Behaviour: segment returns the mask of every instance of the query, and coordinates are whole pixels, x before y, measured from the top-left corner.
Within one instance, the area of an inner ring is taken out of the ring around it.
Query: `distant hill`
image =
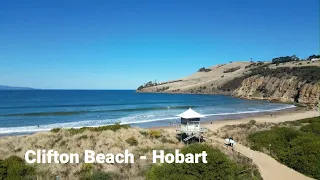
[[[289,103],[295,103],[304,104],[313,107],[317,105],[320,97],[320,61],[318,60],[296,60],[296,56],[286,56],[284,57],[275,58],[270,62],[231,62],[227,64],[222,64],[210,67],[202,67],[196,72],[184,78],[165,82],[155,83],[151,81],[141,86],[136,90],[140,92],[179,93],[192,94],[220,94],[231,95],[237,97],[249,99],[264,99],[274,101]]]
[[[24,87],[14,87],[10,86],[0,85],[0,90],[31,90],[34,88]]]

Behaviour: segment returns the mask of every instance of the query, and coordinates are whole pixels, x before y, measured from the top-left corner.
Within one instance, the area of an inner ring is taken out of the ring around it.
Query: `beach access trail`
[[[236,144],[235,146],[235,150],[239,152],[243,155],[249,158],[253,158],[253,163],[257,165],[261,174],[262,178],[265,180],[305,180],[312,179],[278,162],[274,159],[268,155],[264,153],[256,151],[254,151],[247,147],[240,144]],[[209,138],[213,140],[223,144],[225,143],[225,140],[215,136]]]
[[[267,154],[257,151],[252,150],[249,148],[238,143],[235,146],[235,150],[239,152],[245,156],[253,159],[253,161],[258,167],[262,177],[265,180],[307,180],[312,178],[306,176],[280,163]],[[236,124],[247,123],[251,120],[254,120],[260,122],[271,122],[276,123],[288,121],[293,121],[301,119],[314,117],[318,115],[318,112],[314,111],[301,111],[303,112],[297,111],[299,112],[291,112],[279,113],[275,116],[265,115],[237,120],[233,120],[223,121],[211,124],[207,124],[204,126],[208,128],[212,131],[216,131],[217,129],[226,125],[232,125]],[[219,137],[215,136],[211,136],[207,138],[223,144],[225,143],[225,140]]]

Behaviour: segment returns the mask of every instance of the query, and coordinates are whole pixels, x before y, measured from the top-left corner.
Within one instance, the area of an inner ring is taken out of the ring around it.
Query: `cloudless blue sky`
[[[137,0],[120,1],[110,1],[54,0],[50,1],[2,0],[0,4],[0,85],[25,86],[37,88],[88,89],[134,89],[141,84],[150,80],[166,81],[183,77],[197,71],[201,67],[206,67],[231,61],[247,61],[251,58],[255,60],[270,60],[275,57],[295,54],[302,59],[313,54],[319,54],[319,0],[270,0],[266,1],[252,0],[216,0],[201,1],[177,0],[141,1]]]

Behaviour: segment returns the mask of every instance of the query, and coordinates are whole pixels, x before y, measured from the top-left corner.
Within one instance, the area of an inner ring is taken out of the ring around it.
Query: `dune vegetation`
[[[222,179],[227,174],[232,173],[227,177],[240,177],[237,179],[261,179],[259,172],[255,166],[251,167],[251,163],[246,159],[229,154],[221,148],[212,144],[201,145],[197,144],[193,145],[187,147],[177,139],[174,131],[151,129],[132,128],[126,125],[114,124],[116,125],[97,127],[88,127],[77,129],[73,129],[55,128],[48,132],[42,132],[31,135],[0,137],[0,179],[55,179],[57,175],[62,179],[78,179],[85,180],[108,179],[159,179],[168,178],[169,173],[164,176],[161,174],[168,169],[175,172],[181,172],[177,169],[184,168],[188,168],[183,170],[187,177],[194,179],[198,178],[207,179],[212,176]],[[27,150],[36,150],[38,149],[52,149],[62,153],[76,153],[80,155],[80,161],[83,157],[85,150],[92,150],[98,153],[113,153],[111,154],[123,153],[126,148],[137,157],[141,155],[147,156],[147,160],[140,160],[138,157],[133,164],[110,164],[106,163],[100,164],[95,163],[91,164],[80,163],[76,164],[58,164],[54,163],[48,164],[27,164],[24,160],[24,155]],[[152,164],[152,150],[159,150],[163,150],[167,153],[172,152],[176,149],[182,149],[182,153],[193,152],[197,152],[201,150],[207,150],[209,155],[209,164],[181,164],[177,165],[167,164]],[[197,174],[193,174],[192,168],[196,168]],[[179,177],[173,174],[172,177]],[[252,169],[249,171],[245,170]]]
[[[113,153],[111,154],[123,153],[126,148],[136,156],[141,155],[145,155],[150,159],[152,149],[180,149],[183,145],[176,139],[175,134],[171,134],[165,131],[159,130],[148,130],[137,128],[131,128],[127,125],[116,124],[116,125],[96,127],[88,127],[77,129],[67,129],[59,128],[53,129],[49,132],[42,132],[31,135],[0,137],[0,159],[5,161],[13,156],[17,156],[24,159],[24,155],[27,150],[47,149],[53,149],[61,153],[75,153],[79,154],[82,159],[84,150],[93,150],[97,153]],[[40,164],[33,164],[29,165],[34,169],[33,179],[36,177],[44,179],[54,179],[57,175],[64,179],[97,179],[94,177],[110,177],[112,179],[144,179],[146,172],[150,166],[150,162],[143,160],[137,158],[134,164],[86,164],[82,163],[76,164],[57,164],[53,163],[44,165]]]
[[[262,179],[259,172],[256,167],[251,167],[249,162],[245,163],[242,161],[241,163],[237,163],[235,159],[230,158],[220,150],[211,146],[207,144],[194,144],[185,147],[181,150],[183,154],[192,153],[200,153],[205,150],[207,154],[207,159],[208,163],[191,164],[181,163],[165,164],[161,164],[153,165],[151,169],[147,173],[147,180],[173,179],[182,179],[195,180],[202,179],[206,180],[213,179],[235,179],[233,180],[241,179],[245,180],[252,179]]]
[[[255,150],[261,151],[267,154],[269,154],[278,161],[299,172],[316,179],[320,179],[320,117],[314,117],[316,118],[301,119],[303,120],[285,122],[277,124],[271,123],[258,123],[254,121],[250,121],[249,123],[224,127],[218,130],[217,134],[222,137],[228,137],[232,136],[235,140],[250,147]]]
[[[0,179],[4,180],[5,179],[10,179],[14,180],[23,179],[34,179],[34,178],[36,174],[35,169],[31,166],[27,165],[23,159],[17,156],[12,156],[2,161],[0,161]]]

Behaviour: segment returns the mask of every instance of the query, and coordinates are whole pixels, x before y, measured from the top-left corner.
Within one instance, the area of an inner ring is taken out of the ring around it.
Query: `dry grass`
[[[247,138],[248,135],[255,132],[260,131],[267,130],[277,125],[278,124],[272,123],[267,123],[257,122],[253,120],[250,121],[250,122],[242,124],[234,125],[227,125],[218,129],[216,133],[217,136],[223,138],[227,138],[232,137],[235,141],[240,143],[246,146],[248,145]]]
[[[183,145],[175,138],[175,134],[162,130],[147,130],[136,128],[130,128],[128,129],[120,129],[116,131],[109,130],[98,132],[88,130],[78,133],[72,133],[68,130],[64,129],[52,132],[42,132],[31,135],[23,136],[18,136],[4,137],[0,138],[0,159],[4,159],[14,155],[24,158],[24,154],[28,150],[47,149],[45,150],[53,149],[61,153],[78,153],[82,158],[84,150],[93,150],[97,153],[123,153],[126,148],[137,157],[139,155],[146,155],[149,160],[140,160],[136,158],[134,164],[93,164],[93,170],[111,172],[115,174],[118,179],[144,179],[145,173],[151,165],[151,151],[154,149],[172,149],[181,148]],[[42,173],[46,177],[53,177],[57,175],[61,176],[62,179],[78,179],[81,169],[82,163],[76,164],[53,164],[39,165],[35,165],[40,174]],[[133,137],[139,142],[133,146],[125,141]],[[140,132],[145,132],[146,135]]]
[[[231,137],[237,142],[241,143],[242,145],[249,146],[247,139],[247,135],[260,131],[269,130],[273,127],[277,126],[278,127],[289,127],[295,129],[299,129],[302,124],[296,124],[299,123],[295,121],[276,123],[264,122],[257,122],[253,120],[249,121],[251,122],[234,125],[227,125],[218,129],[215,133],[214,131],[213,134],[224,139],[227,138]]]

